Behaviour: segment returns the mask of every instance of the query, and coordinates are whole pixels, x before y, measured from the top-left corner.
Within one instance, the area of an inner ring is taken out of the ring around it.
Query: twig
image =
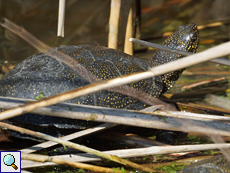
[[[193,83],[188,85],[183,86],[181,89],[191,89],[198,86],[211,83],[212,82],[214,82],[226,80],[229,78],[227,77],[222,77],[218,78],[205,80],[198,82]]]
[[[174,53],[181,55],[188,56],[193,54],[194,53],[178,50],[179,49],[175,49],[161,45],[160,45],[153,43],[149,42],[134,38],[130,38],[129,41],[135,43],[140,44],[145,46],[154,48],[169,52]]]
[[[194,53],[189,52],[181,51],[177,49],[171,48],[164,46],[149,42],[141,40],[135,38],[131,38],[128,40],[134,43],[140,44],[145,46],[154,48],[166,51],[173,53],[174,53],[186,56],[192,55]],[[210,59],[211,62],[218,63],[224,65],[230,66],[230,60],[219,58],[211,60]]]
[[[57,36],[65,37],[64,36],[64,25],[65,11],[65,2],[67,1],[63,0],[59,0],[59,6],[58,21],[58,27],[57,31],[58,29],[57,33],[58,31]]]
[[[116,126],[116,124],[105,123],[103,124],[102,124],[93,128],[85,129],[87,130],[82,130],[79,132],[74,133],[60,138],[60,139],[67,140],[71,140],[88,134],[96,132],[110,128]],[[45,142],[40,144],[35,145],[31,147],[20,150],[21,152],[26,153],[30,153],[41,150],[42,149],[50,147],[56,145],[57,143],[51,141],[47,141],[49,142]]]
[[[21,158],[27,160],[31,160],[41,162],[53,162],[55,163],[78,168],[90,170],[98,172],[112,172],[110,173],[116,172],[121,173],[121,171],[115,171],[112,169],[98,166],[92,165],[76,162],[71,161],[69,160],[65,160],[53,157],[41,155],[35,154],[26,154],[22,153],[21,156]]]
[[[212,135],[208,134],[209,138],[215,143],[225,143],[224,139],[219,135]],[[224,157],[228,160],[229,163],[230,160],[230,152],[229,148],[218,148],[222,153]]]
[[[213,27],[222,26],[223,24],[223,22],[218,22],[220,21],[216,22],[215,22],[204,25],[199,25],[198,28],[200,30],[204,30],[202,29]]]
[[[230,54],[230,48],[229,50],[230,45],[230,41],[225,43],[224,43],[206,50],[195,54],[190,55],[181,59],[158,66],[154,67],[155,68],[149,69],[157,76],[166,73],[167,73],[170,71],[174,71],[176,70],[185,68],[189,66],[193,65],[210,60],[216,58]],[[151,74],[145,74],[147,75],[146,78]]]
[[[27,42],[38,50],[41,51],[47,50],[51,48],[39,40],[31,34],[24,29],[25,28],[20,27],[12,22],[5,18],[0,19],[2,20],[0,24],[5,28],[9,30],[20,37],[24,39],[26,39]]]
[[[132,36],[132,29],[133,31],[132,22],[132,7],[131,7],[129,12],[127,24],[126,31],[125,39],[124,52],[130,55],[133,55],[133,43],[131,42],[129,42],[129,38],[133,37]]]
[[[52,116],[58,117],[62,117],[75,119],[90,120],[100,122],[107,122],[119,124],[135,126],[160,129],[165,129],[179,131],[193,132],[206,133],[219,134],[223,135],[228,136],[230,135],[229,117],[218,116],[199,114],[182,112],[166,111],[145,112],[141,112],[130,110],[116,109],[112,108],[98,107],[86,105],[82,105],[62,103],[60,107],[56,106],[43,108],[41,110],[31,111],[33,113]],[[193,119],[192,123],[197,123],[189,129],[181,126],[181,123],[182,122],[186,122],[186,120]],[[9,106],[16,106],[13,102],[9,102],[10,99],[15,100],[15,98],[9,98],[5,105]],[[204,126],[210,127],[205,129]],[[71,111],[70,112],[69,107],[71,107]],[[4,100],[2,97],[0,100]],[[55,112],[55,115],[52,113]],[[213,121],[218,120],[220,121]]]
[[[230,144],[226,143],[222,144],[218,143],[220,144],[207,144],[191,145],[187,145],[167,146],[158,146],[143,148],[131,149],[115,150],[102,152],[108,154],[115,155],[119,157],[124,158],[136,157],[152,155],[165,154],[175,153],[182,152],[197,151],[208,150],[212,150],[220,148],[229,148]],[[70,158],[69,155],[57,156],[54,157],[61,158],[66,160],[70,160],[80,162],[85,162],[96,161],[100,160],[100,158],[87,154],[83,153],[85,154],[72,154]],[[22,168],[27,168],[32,167],[41,166],[54,165],[52,164],[45,163],[44,165],[39,164],[35,162],[27,162],[23,161],[22,164]]]
[[[103,153],[97,150],[77,144],[64,140],[48,135],[38,132],[37,132],[23,128],[12,125],[6,123],[0,122],[0,126],[1,128],[5,128],[17,131],[23,134],[25,134],[33,136],[47,140],[49,140],[63,145],[66,146],[82,151],[98,156],[115,162],[141,170],[148,172],[154,171],[153,170],[148,168],[142,167],[142,166],[135,163],[131,162],[127,160],[122,159],[116,156],[111,155]]]
[[[131,117],[142,118],[144,115],[146,120],[149,114],[152,118],[152,115],[176,118],[189,119],[203,121],[212,121],[216,120],[221,121],[226,121],[224,122],[230,121],[230,117],[215,115],[202,114],[186,112],[174,111],[162,111],[157,109],[153,106],[146,109],[140,110],[142,111],[134,110],[117,109],[113,108],[96,106],[88,105],[82,105],[70,103],[59,103],[55,105],[48,107],[39,108],[35,110],[29,111],[32,113],[51,116],[75,119],[92,120],[101,122],[100,119],[105,119],[110,118],[106,116],[118,116],[115,118],[120,118],[121,121],[128,121],[123,123],[127,125],[131,125],[128,120],[122,118],[126,118]],[[35,100],[29,99],[16,98],[6,97],[0,97],[0,109],[10,109],[21,106],[29,102],[35,102]],[[95,117],[90,119],[90,116],[95,114]]]
[[[117,49],[118,35],[119,18],[120,14],[121,0],[111,0],[110,18],[109,21],[109,29],[108,46],[110,48]]]

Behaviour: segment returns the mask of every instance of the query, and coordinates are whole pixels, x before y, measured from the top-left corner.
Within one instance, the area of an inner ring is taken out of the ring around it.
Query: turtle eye
[[[190,38],[193,42],[194,41],[197,39],[197,34],[193,32],[191,32],[190,34]]]

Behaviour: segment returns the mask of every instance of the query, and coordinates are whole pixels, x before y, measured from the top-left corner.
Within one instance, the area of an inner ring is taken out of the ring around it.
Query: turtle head
[[[163,45],[172,48],[177,49],[183,51],[191,52],[195,53],[196,52],[198,48],[199,38],[199,33],[196,25],[194,24],[189,24],[185,26],[180,26],[175,32],[164,41]]]
[[[165,46],[183,51],[191,52],[195,53],[197,51],[199,42],[199,33],[196,25],[194,24],[189,24],[185,26],[180,26],[176,31],[163,42],[164,47]],[[151,67],[157,66],[165,63],[179,59],[184,56],[177,54],[168,52],[160,50],[157,50],[153,56],[151,62]],[[162,75],[161,77],[164,83],[164,87],[163,92],[167,91],[175,82],[179,77],[179,76],[183,71],[184,69],[180,70],[179,70]]]

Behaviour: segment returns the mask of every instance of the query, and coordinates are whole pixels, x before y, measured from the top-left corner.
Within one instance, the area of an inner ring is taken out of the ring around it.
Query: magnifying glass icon
[[[8,166],[12,166],[16,171],[18,168],[15,164],[15,159],[13,155],[9,154],[8,154],[4,156],[3,160],[4,164]]]

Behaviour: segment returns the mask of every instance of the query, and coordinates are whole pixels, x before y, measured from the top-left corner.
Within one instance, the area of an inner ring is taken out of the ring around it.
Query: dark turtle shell
[[[44,53],[40,53],[35,55],[34,55],[20,63],[7,73],[0,81],[0,96],[34,99],[42,93],[43,97],[48,97],[54,95],[89,84],[90,82],[66,65]],[[68,46],[53,48],[54,49],[68,55],[73,58],[98,78],[105,80],[132,73],[146,71],[151,67],[165,63],[179,58],[182,56],[176,54],[163,51],[157,51],[153,57],[151,62],[147,62],[131,56],[120,51],[99,46],[85,45],[78,46]],[[123,108],[140,110],[147,106],[146,104],[126,95],[114,92],[104,90],[67,101],[72,103],[102,106],[116,108]],[[78,120],[71,120],[63,118],[58,118],[49,116],[25,114],[8,120],[8,122],[18,125],[27,124],[36,127],[36,130],[43,129],[39,126],[54,126],[64,128],[79,128],[86,127],[91,123]],[[154,97],[158,97],[161,93],[166,91],[178,78],[182,71],[181,69],[180,71],[173,72],[160,76],[151,78],[128,84],[128,86],[137,89]],[[167,38],[163,45],[187,51],[196,52],[198,45],[198,32],[196,27],[193,23],[189,25],[178,28],[174,34]],[[58,129],[56,133],[60,133]]]

